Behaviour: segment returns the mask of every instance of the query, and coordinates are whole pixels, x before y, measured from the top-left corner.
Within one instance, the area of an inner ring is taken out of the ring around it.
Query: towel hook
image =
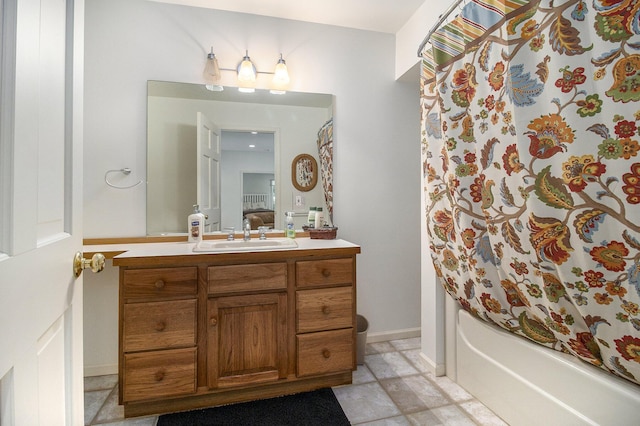
[[[131,173],[131,169],[124,167],[126,168],[109,170],[105,173],[104,179],[106,184],[111,187],[118,189],[127,189],[132,188],[142,183],[142,180],[140,180],[136,183],[128,186],[118,186],[111,183],[108,179],[108,175],[112,173],[119,172],[123,173],[124,175],[128,175]]]

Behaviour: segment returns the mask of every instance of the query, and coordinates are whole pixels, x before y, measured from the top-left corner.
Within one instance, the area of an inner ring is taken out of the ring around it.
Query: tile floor
[[[447,377],[436,377],[428,373],[419,356],[420,338],[366,344],[365,365],[359,365],[353,377],[353,384],[334,388],[335,394],[352,425],[397,425],[506,426],[505,422]],[[124,420],[122,407],[117,404],[117,376],[85,377],[85,425],[138,426],[154,426],[157,420],[156,416],[135,418]]]

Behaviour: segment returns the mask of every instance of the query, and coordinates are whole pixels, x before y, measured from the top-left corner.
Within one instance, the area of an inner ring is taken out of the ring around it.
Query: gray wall
[[[84,194],[85,237],[139,236],[146,233],[145,190],[144,184],[128,190],[115,190],[104,183],[105,170],[131,167],[131,180],[144,179],[146,172],[146,82],[150,79],[199,83],[206,55],[212,45],[222,68],[234,68],[247,48],[259,71],[272,71],[279,54],[283,53],[292,78],[290,90],[335,94],[334,223],[339,227],[338,236],[362,246],[362,253],[358,258],[358,310],[370,320],[370,335],[417,330],[420,326],[420,166],[419,96],[418,82],[405,83],[394,80],[395,36],[387,34],[250,15],[136,0],[87,0],[86,7]],[[87,295],[85,306],[85,365],[98,368],[113,363],[118,308],[112,304],[118,289],[112,273],[85,278]],[[226,73],[223,84],[233,84],[233,73]],[[113,328],[105,328],[104,321],[113,323]],[[92,285],[102,296],[92,295]]]

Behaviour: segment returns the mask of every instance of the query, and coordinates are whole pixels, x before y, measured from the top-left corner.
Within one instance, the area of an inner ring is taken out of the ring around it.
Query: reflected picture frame
[[[300,154],[295,157],[292,163],[291,176],[293,185],[298,191],[306,192],[311,190],[316,186],[318,178],[318,167],[316,159],[311,154]]]

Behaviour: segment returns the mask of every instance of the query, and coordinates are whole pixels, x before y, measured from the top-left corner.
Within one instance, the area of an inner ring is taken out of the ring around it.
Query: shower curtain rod
[[[438,20],[434,26],[430,29],[426,36],[421,43],[416,56],[421,57],[423,49],[433,34],[439,27],[448,17],[453,11],[463,0],[455,0],[444,13],[439,16]]]

